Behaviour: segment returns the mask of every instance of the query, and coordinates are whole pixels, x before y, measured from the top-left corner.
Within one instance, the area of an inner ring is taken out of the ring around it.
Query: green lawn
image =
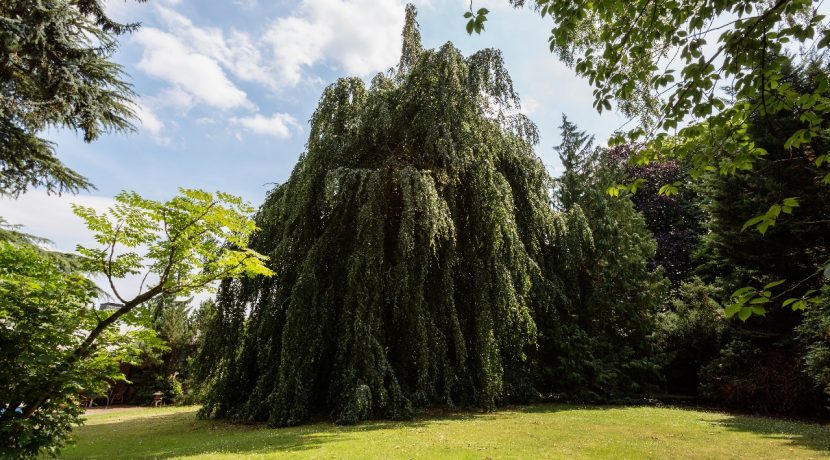
[[[88,414],[86,425],[76,429],[77,444],[64,450],[64,458],[379,458],[522,458],[766,458],[783,459],[806,458],[830,458],[830,427],[818,425],[684,409],[644,407],[585,407],[553,405],[515,408],[492,413],[469,413],[420,418],[410,422],[370,422],[346,427],[323,423],[280,429],[197,420],[195,407],[138,408],[112,409]]]

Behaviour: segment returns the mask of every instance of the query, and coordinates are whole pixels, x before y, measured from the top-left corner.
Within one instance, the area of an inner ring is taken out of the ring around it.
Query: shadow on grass
[[[574,410],[599,411],[643,407],[651,408],[660,407],[695,413],[706,412],[720,415],[717,420],[703,420],[706,422],[729,431],[750,433],[762,438],[775,440],[786,446],[806,448],[824,456],[830,456],[830,424],[821,424],[814,421],[798,421],[766,416],[750,415],[738,415],[708,408],[684,406],[624,405],[577,405],[555,404],[543,404],[539,405],[510,407],[510,410],[527,413],[550,413]]]
[[[416,428],[424,425],[423,420],[401,421],[371,421],[349,426],[342,426],[320,422],[288,428],[269,429],[263,424],[240,424],[217,420],[198,420],[195,409],[167,414],[154,414],[150,412],[136,416],[95,421],[76,430],[76,445],[63,451],[61,458],[167,458],[215,453],[228,455],[261,454],[276,452],[301,452],[314,449],[329,442],[341,442],[353,438],[352,433],[405,427]],[[464,418],[464,414],[450,418]]]
[[[495,423],[512,412],[527,413],[554,413],[576,411],[598,412],[635,409],[631,406],[596,406],[549,404],[528,406],[511,406],[492,412],[469,410],[450,411],[442,410],[426,410],[410,421],[371,421],[349,426],[340,426],[324,422],[318,422],[289,428],[267,429],[261,424],[246,425],[213,420],[198,420],[195,416],[196,409],[166,414],[148,412],[105,420],[99,420],[78,430],[78,445],[63,452],[67,458],[163,458],[217,453],[233,456],[287,452],[312,455],[310,451],[327,444],[357,439],[362,433],[375,431],[421,429],[432,425],[465,420],[491,420]],[[718,413],[697,419],[726,430],[751,433],[762,438],[775,439],[781,444],[807,448],[822,456],[830,455],[830,427],[769,418]],[[672,409],[690,412],[691,419],[702,411],[686,407]]]
[[[121,414],[113,411],[108,418],[94,420],[75,431],[77,444],[63,451],[62,458],[167,458],[216,453],[225,455],[262,454],[281,452],[300,453],[318,448],[327,443],[349,441],[362,433],[385,430],[420,429],[432,425],[456,421],[498,419],[510,411],[552,412],[571,409],[569,406],[554,406],[512,407],[493,412],[472,409],[453,411],[439,409],[422,411],[414,419],[404,421],[374,420],[346,426],[320,421],[294,427],[269,429],[263,424],[242,424],[219,420],[201,420],[196,418],[196,408],[172,413],[154,413],[154,409],[129,409]]]
[[[823,425],[812,423],[797,422],[788,420],[765,417],[760,417],[741,415],[729,415],[715,424],[731,431],[752,433],[763,438],[778,440],[784,445],[804,447],[822,454],[824,456],[830,456],[830,425]]]

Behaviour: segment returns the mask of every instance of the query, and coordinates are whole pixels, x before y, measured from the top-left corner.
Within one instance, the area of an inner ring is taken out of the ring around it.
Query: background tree
[[[637,212],[628,196],[611,197],[605,191],[624,171],[613,161],[609,161],[608,152],[592,147],[592,138],[564,117],[561,129],[562,143],[556,149],[566,170],[557,181],[556,196],[566,216],[568,227],[568,255],[564,266],[547,266],[546,270],[562,273],[568,298],[557,317],[576,319],[574,324],[565,323],[561,334],[541,333],[540,343],[547,367],[543,371],[549,379],[545,387],[583,401],[602,401],[641,397],[659,381],[659,369],[655,351],[650,337],[665,285],[661,274],[649,267],[656,245],[641,215]],[[540,329],[548,331],[555,326],[540,318]],[[578,360],[562,366],[561,359],[579,356]]]
[[[689,165],[689,177],[699,180],[706,171],[717,171],[726,176],[753,168],[768,150],[757,144],[746,128],[754,117],[797,116],[799,128],[777,138],[778,146],[788,150],[809,147],[813,140],[826,136],[830,114],[830,83],[827,71],[818,73],[808,92],[787,80],[791,67],[804,71],[816,60],[826,64],[830,35],[826,19],[818,10],[821,3],[810,0],[695,1],[667,2],[640,0],[634,2],[581,0],[574,2],[535,0],[531,6],[554,22],[549,41],[551,51],[594,86],[594,105],[599,111],[611,109],[613,100],[624,115],[640,120],[636,128],[613,137],[612,145],[639,141],[643,146],[631,159],[640,165],[672,158]],[[791,196],[761,204],[748,222],[762,233],[784,213],[800,214],[798,197]],[[728,311],[746,318],[754,311],[746,304],[768,289],[747,286]],[[814,182],[830,186],[830,163],[827,149],[814,153]],[[473,24],[482,24],[489,11],[482,9],[474,14],[472,8],[466,15]],[[525,0],[511,0],[513,6],[525,6]],[[616,190],[638,187],[633,182]],[[468,27],[468,31],[481,32],[481,27]],[[798,53],[790,57],[785,53],[798,49]],[[788,289],[799,280],[789,280]]]
[[[0,126],[0,193],[14,195],[24,192],[30,187],[43,187],[49,192],[75,192],[92,186],[83,176],[65,166],[56,156],[53,143],[39,136],[40,132],[49,127],[62,127],[82,132],[84,140],[89,142],[99,137],[103,131],[132,131],[131,120],[135,117],[133,102],[135,95],[124,79],[123,68],[110,60],[117,47],[117,37],[135,29],[139,24],[120,24],[108,18],[100,0],[62,0],[47,2],[35,2],[24,0],[4,0],[0,6]]]
[[[71,271],[81,269],[81,260],[75,254],[67,253],[45,249],[52,243],[50,240],[23,232],[20,225],[10,224],[0,215],[0,242],[6,242],[15,245],[26,245],[38,252],[43,256],[51,260],[60,268],[65,271]]]
[[[644,165],[633,164],[631,158],[637,154],[638,145],[621,145],[609,149],[606,155],[607,159],[621,169],[625,181],[637,182],[637,193],[631,194],[630,198],[635,207],[643,216],[647,227],[657,241],[657,250],[651,262],[653,267],[662,267],[665,275],[672,283],[674,289],[681,282],[689,278],[695,267],[693,255],[705,230],[701,194],[698,187],[679,186],[688,174],[688,165],[672,160],[651,163]]]
[[[85,270],[103,275],[122,306],[116,310],[98,311],[89,308],[92,285],[76,275],[58,273],[53,265],[33,257],[33,249],[7,250],[11,259],[5,269],[2,289],[12,289],[12,295],[4,295],[3,324],[11,338],[35,344],[20,355],[12,348],[6,367],[14,372],[22,368],[27,372],[8,374],[16,383],[3,395],[0,419],[4,441],[17,456],[33,456],[42,448],[57,450],[65,439],[71,423],[78,423],[77,391],[84,385],[100,385],[104,378],[119,378],[110,365],[114,362],[105,348],[120,336],[113,326],[120,320],[134,321],[136,307],[160,295],[187,295],[207,288],[216,280],[237,276],[270,275],[271,271],[263,265],[264,257],[247,247],[247,242],[256,225],[247,217],[253,210],[238,198],[226,194],[182,189],[179,195],[165,202],[148,201],[134,193],[123,192],[116,197],[116,204],[103,214],[82,206],[74,206],[74,211],[94,234],[99,247],[77,247]],[[116,286],[117,280],[129,274],[143,274],[144,281],[134,297],[125,296]],[[35,261],[34,272],[25,267],[28,259]],[[43,326],[33,327],[31,321],[44,322]],[[43,328],[43,333],[31,334],[37,328]]]
[[[830,260],[830,189],[817,178],[816,153],[830,149],[827,137],[816,137],[797,148],[786,149],[780,141],[804,126],[799,114],[794,112],[771,115],[755,114],[746,128],[754,143],[768,152],[751,171],[741,171],[728,178],[714,174],[707,175],[702,189],[706,197],[707,233],[703,240],[698,271],[704,279],[727,295],[741,298],[726,309],[746,319],[751,312],[764,316],[729,328],[725,347],[715,365],[709,366],[706,392],[712,397],[738,407],[749,407],[764,411],[814,414],[821,411],[823,397],[808,376],[819,369],[814,362],[811,368],[805,367],[805,358],[814,345],[821,342],[819,330],[828,309],[821,307],[825,299],[817,294],[829,279],[823,277],[823,268]],[[763,233],[740,229],[765,203],[786,201],[788,197],[797,198],[798,207],[788,216],[783,208],[776,222],[769,222]],[[791,68],[783,82],[806,95],[823,79],[815,74],[827,72],[824,68],[815,66],[807,69]],[[802,311],[812,310],[810,317],[815,327],[805,326]],[[744,350],[760,359],[749,361],[735,350]],[[748,292],[743,286],[770,286]],[[793,283],[776,286],[783,278]],[[745,381],[754,381],[751,387],[740,385]],[[811,330],[806,336],[797,332]]]
[[[155,330],[156,334],[165,344],[164,348],[156,350],[145,350],[142,356],[142,364],[130,370],[131,384],[127,391],[130,402],[136,404],[150,404],[153,400],[153,392],[162,391],[165,395],[165,402],[175,404],[185,401],[185,389],[183,383],[188,377],[188,361],[195,352],[196,329],[191,312],[192,298],[178,299],[172,295],[161,295],[140,306],[141,314],[147,317],[147,323]]]

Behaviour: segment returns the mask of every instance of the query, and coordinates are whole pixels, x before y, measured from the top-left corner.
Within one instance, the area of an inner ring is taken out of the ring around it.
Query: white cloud
[[[277,82],[267,67],[262,63],[263,59],[259,49],[250,35],[246,33],[234,30],[230,30],[227,34],[221,29],[213,27],[196,27],[189,18],[171,9],[157,6],[156,11],[170,33],[175,36],[183,43],[187,43],[191,51],[212,59],[218,63],[235,77],[243,81],[259,83],[273,88],[277,88]]]
[[[320,78],[313,74],[315,66],[322,65],[339,69],[346,73],[367,76],[395,65],[399,57],[405,4],[400,0],[304,0],[288,15],[271,20],[261,35],[233,29],[197,25],[189,18],[171,7],[175,0],[163,0],[161,5],[147,6],[157,17],[152,26],[144,26],[131,36],[134,43],[142,46],[142,54],[136,66],[139,70],[169,84],[153,96],[144,99],[153,108],[173,107],[187,111],[198,104],[225,110],[243,108],[254,113],[250,116],[237,116],[227,120],[242,129],[257,134],[286,138],[301,127],[289,114],[279,113],[269,116],[257,114],[259,110],[237,83],[252,83],[277,91],[303,84],[319,84]],[[145,130],[163,143],[165,124],[145,105],[139,109]]]
[[[295,118],[288,114],[284,113],[276,113],[269,118],[259,114],[249,117],[242,117],[240,118],[234,117],[230,119],[231,123],[256,134],[272,136],[280,138],[287,138],[291,136],[292,130],[301,130],[301,126],[297,122]]]
[[[324,27],[296,17],[278,18],[264,37],[264,41],[270,44],[276,65],[276,72],[281,83],[290,86],[298,84],[301,79],[303,68],[311,66],[323,58],[323,49],[330,38],[330,31]]]
[[[304,0],[290,15],[275,19],[261,37],[255,37],[248,33],[232,29],[228,31],[213,27],[198,27],[184,15],[167,7],[157,6],[155,10],[169,34],[175,37],[180,44],[186,43],[190,53],[210,58],[239,80],[261,84],[275,90],[295,86],[305,79],[315,81],[314,77],[306,74],[309,68],[322,62],[341,68],[345,71],[363,76],[386,69],[396,63],[399,56],[405,5],[399,0]]]
[[[257,0],[233,0],[234,4],[242,7],[247,9],[251,9],[257,6]]]
[[[170,139],[164,135],[165,127],[164,123],[160,120],[153,110],[146,105],[143,101],[136,101],[134,105],[135,112],[141,123],[141,130],[149,134],[155,141],[161,145],[166,145],[170,143]]]
[[[364,76],[374,72],[383,70],[395,64],[399,57],[401,42],[400,32],[404,21],[404,4],[398,0],[303,0],[291,16],[276,19],[262,39],[270,46],[282,83],[295,86],[300,80],[304,69],[322,61],[330,62],[348,72]]]
[[[53,249],[68,252],[73,252],[76,244],[95,244],[91,234],[86,228],[81,219],[73,214],[70,204],[75,203],[101,211],[114,204],[114,200],[107,197],[88,195],[65,195],[61,196],[49,195],[44,191],[38,190],[33,190],[15,199],[5,197],[0,199],[0,206],[2,206],[2,216],[11,224],[24,226],[23,231],[41,237],[49,238],[54,244]]]
[[[217,108],[226,109],[252,106],[245,93],[234,85],[226,76],[219,64],[211,58],[188,49],[179,38],[171,34],[152,27],[142,27],[133,36],[135,41],[144,46],[143,55],[136,67],[150,75],[166,81],[172,85],[174,90],[187,94],[195,100]]]
[[[91,231],[87,229],[82,219],[73,213],[71,207],[72,203],[93,208],[100,213],[117,204],[113,198],[93,195],[64,195],[60,196],[50,195],[41,190],[32,190],[15,199],[0,196],[0,207],[3,218],[10,224],[23,226],[22,231],[51,240],[53,244],[49,245],[49,249],[65,252],[74,253],[77,244],[89,247],[99,247]],[[128,298],[138,295],[143,275],[130,275],[115,281],[115,285],[121,295]],[[92,278],[100,288],[112,297],[112,290],[103,276],[93,276]],[[197,295],[196,301],[207,298],[207,294]]]
[[[521,113],[522,113],[528,116],[532,115],[537,111],[540,106],[540,104],[538,100],[534,98],[530,97],[526,97],[521,99]]]

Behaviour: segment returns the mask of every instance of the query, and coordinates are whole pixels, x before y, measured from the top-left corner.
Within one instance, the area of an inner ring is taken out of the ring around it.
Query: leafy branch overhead
[[[769,123],[780,114],[793,115],[798,125],[779,135],[780,147],[813,163],[814,182],[830,185],[830,164],[826,147],[830,124],[830,85],[827,62],[830,33],[827,20],[819,11],[819,4],[811,0],[690,1],[620,0],[603,1],[587,0],[564,1],[534,0],[530,6],[553,23],[549,40],[550,50],[593,86],[594,106],[600,113],[615,107],[625,116],[638,121],[633,129],[613,135],[610,145],[633,144],[639,146],[630,158],[633,164],[643,165],[657,161],[674,160],[688,165],[692,181],[717,173],[728,176],[755,169],[768,155],[768,150],[757,144],[748,131],[753,122]],[[745,222],[744,229],[753,228],[764,235],[782,216],[798,212],[800,198],[782,196],[764,206],[765,212]],[[615,184],[607,190],[613,195],[635,192],[639,184]],[[681,181],[661,185],[659,193],[667,196],[678,193]],[[791,74],[810,73],[810,85],[800,85]],[[482,25],[486,10],[472,15],[472,3],[467,18]],[[509,0],[515,7],[525,6],[525,0]]]
[[[483,29],[484,31],[484,24],[487,20],[487,15],[490,11],[486,8],[480,8],[474,14],[472,8],[472,3],[470,9],[471,10],[464,14],[464,17],[468,19],[466,30],[469,35],[472,35],[473,32],[480,34]]]

